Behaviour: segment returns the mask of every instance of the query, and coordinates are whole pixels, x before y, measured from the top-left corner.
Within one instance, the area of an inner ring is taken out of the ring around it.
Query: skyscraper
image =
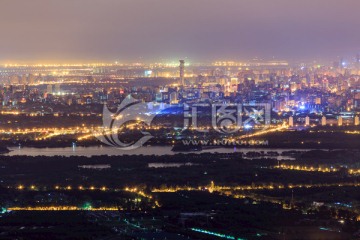
[[[342,126],[343,124],[343,119],[340,115],[338,118],[338,126]]]
[[[359,116],[355,116],[354,121],[354,125],[357,126],[360,124],[360,120]]]
[[[327,120],[325,116],[322,116],[321,123],[322,126],[326,126],[327,124]]]
[[[289,127],[293,127],[294,125],[294,120],[292,116],[290,116],[289,119]]]
[[[179,60],[180,62],[180,82],[183,87],[185,84],[184,77],[185,65],[185,61],[183,60]]]

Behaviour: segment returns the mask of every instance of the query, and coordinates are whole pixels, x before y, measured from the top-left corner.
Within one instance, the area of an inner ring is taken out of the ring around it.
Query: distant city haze
[[[209,62],[217,60],[245,60],[257,57],[269,60],[274,58],[292,61],[334,61],[343,57],[351,62],[360,50],[359,12],[360,0],[208,0],[73,0],[58,1],[52,0],[0,0],[0,63],[38,63],[115,62],[177,61],[182,58],[188,61]]]

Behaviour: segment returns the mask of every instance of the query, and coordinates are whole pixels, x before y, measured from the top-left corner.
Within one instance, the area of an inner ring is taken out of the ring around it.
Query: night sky
[[[201,61],[208,62],[227,59],[240,60],[257,57],[269,59],[273,58],[289,60],[336,60],[337,56],[354,57],[360,50],[360,0],[179,0],[24,0],[0,0],[0,62],[46,62],[111,61],[129,62],[134,61],[161,61],[187,58],[191,61]]]

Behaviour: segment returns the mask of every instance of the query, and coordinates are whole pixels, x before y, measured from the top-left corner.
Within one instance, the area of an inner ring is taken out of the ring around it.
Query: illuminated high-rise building
[[[355,116],[354,121],[354,125],[357,126],[360,124],[360,120],[359,116]]]
[[[290,88],[291,92],[295,92],[297,90],[297,86],[296,82],[291,82],[290,84]]]
[[[292,116],[290,116],[289,119],[289,126],[292,127],[294,126],[294,120]]]
[[[178,102],[178,93],[174,91],[174,93],[173,91],[170,95],[170,104],[177,104]]]
[[[343,119],[340,115],[338,118],[338,126],[342,126],[343,124]]]
[[[183,87],[185,84],[184,73],[185,75],[185,61],[183,60],[179,60],[180,62],[180,82]]]
[[[308,116],[306,116],[305,121],[305,126],[309,126],[310,124],[310,117]]]
[[[327,120],[325,116],[323,116],[321,120],[321,124],[322,126],[326,126],[327,122]]]

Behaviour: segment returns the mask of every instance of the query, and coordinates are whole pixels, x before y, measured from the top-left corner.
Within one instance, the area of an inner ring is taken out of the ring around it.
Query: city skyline
[[[360,0],[71,0],[1,0],[0,8],[0,239],[88,239],[155,240],[279,240],[288,239],[317,240],[339,240],[360,239],[360,35],[358,30]]]

